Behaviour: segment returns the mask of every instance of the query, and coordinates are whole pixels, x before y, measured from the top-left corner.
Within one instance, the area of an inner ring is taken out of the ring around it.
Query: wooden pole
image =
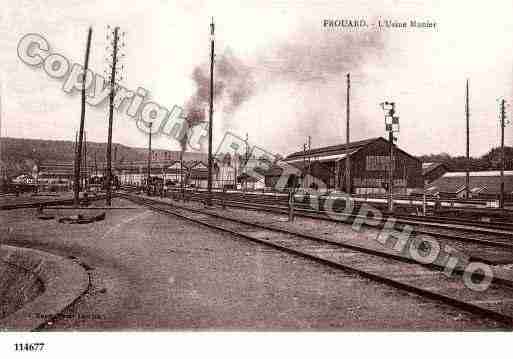
[[[210,64],[210,91],[209,114],[209,122],[208,145],[208,179],[207,186],[208,192],[207,201],[207,205],[212,206],[212,168],[213,164],[212,145],[213,119],[213,110],[214,88],[214,37],[215,27],[213,19],[210,25],[211,33],[211,41]]]
[[[84,71],[82,79],[81,106],[81,115],[78,140],[77,147],[77,152],[75,158],[75,171],[74,175],[75,179],[74,184],[74,205],[79,206],[80,179],[81,177],[80,173],[82,153],[82,145],[84,129],[85,117],[86,85],[86,76],[88,68],[89,56],[91,40],[92,32],[91,26],[88,30],[88,32],[84,64]]]
[[[501,209],[504,209],[504,199],[505,201],[504,194],[504,175],[505,161],[504,142],[505,120],[505,101],[506,100],[502,99],[501,104],[501,109],[500,113],[501,123],[500,121],[501,129],[501,167],[500,174],[501,178],[500,191],[500,196],[499,205]]]
[[[291,187],[289,190],[289,202],[288,200],[289,208],[289,220],[290,222],[294,221],[294,191]]]
[[[470,188],[469,174],[470,166],[469,143],[469,82],[467,78],[466,85],[466,100],[465,105],[466,127],[466,180],[465,185],[466,199],[468,200],[470,196]]]
[[[84,135],[84,154],[83,158],[84,174],[84,180],[83,185],[84,191],[87,191],[88,185],[88,175],[89,173],[87,163],[87,133],[85,130]]]
[[[106,202],[107,206],[111,206],[112,198],[112,138],[113,116],[114,105],[115,89],[115,79],[116,71],[117,53],[118,31],[119,27],[114,27],[113,50],[113,54],[110,81],[109,123],[108,130],[107,157],[107,189]]]
[[[351,184],[352,186],[351,179],[350,156],[349,154],[350,132],[350,75],[348,72],[347,77],[347,81],[346,114],[346,151],[345,166],[346,188],[346,192],[350,195],[352,191]]]
[[[304,142],[303,147],[303,164],[302,175],[303,173],[302,186],[303,188],[307,188],[306,177],[306,145]]]
[[[310,178],[311,174],[311,136],[308,136],[308,173],[307,173],[309,177],[307,178]]]
[[[149,127],[150,128],[149,135],[148,149],[147,168],[147,194],[150,195],[150,190],[151,162],[152,152],[151,148],[152,132],[152,122],[150,122]]]

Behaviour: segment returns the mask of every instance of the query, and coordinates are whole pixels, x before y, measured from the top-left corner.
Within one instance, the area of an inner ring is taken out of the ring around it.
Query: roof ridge
[[[373,137],[375,138],[363,139],[365,140],[352,141],[346,144],[342,144],[326,146],[322,147],[315,148],[307,151],[298,151],[288,155],[286,158],[291,158],[296,156],[300,156],[314,154],[321,152],[330,151],[334,151],[346,149],[350,149],[356,147],[362,147],[366,145],[376,141],[383,137]]]

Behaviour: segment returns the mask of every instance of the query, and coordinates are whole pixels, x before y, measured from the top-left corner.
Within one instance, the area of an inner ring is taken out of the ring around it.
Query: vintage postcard
[[[138,342],[145,331],[172,334],[192,332],[293,333],[307,341],[304,332],[367,332],[445,332],[511,332],[513,325],[513,138],[510,123],[513,98],[513,2],[478,2],[398,0],[293,1],[187,1],[169,0],[123,1],[5,0],[0,8],[0,338],[7,353],[36,352],[49,354],[56,348],[40,335],[100,332],[105,334],[131,331],[129,342]]]

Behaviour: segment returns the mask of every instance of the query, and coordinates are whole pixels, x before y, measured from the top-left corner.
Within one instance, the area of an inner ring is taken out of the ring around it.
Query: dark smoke
[[[250,68],[245,65],[238,59],[233,54],[229,49],[223,53],[215,56],[214,87],[214,105],[222,104],[222,110],[225,115],[233,114],[241,104],[251,97],[254,91],[254,82]],[[186,108],[187,117],[189,122],[189,128],[205,120],[205,112],[208,108],[210,99],[210,71],[209,64],[204,64],[195,68],[192,74],[192,78],[196,86],[196,90],[194,94],[187,103]]]
[[[258,102],[251,105],[257,107],[255,113],[266,111],[280,113],[280,98],[287,97],[275,85],[284,84],[298,98],[304,98],[303,108],[297,108],[297,116],[293,118],[279,118],[281,127],[296,128],[303,136],[327,133],[325,119],[342,112],[345,105],[343,101],[327,103],[320,111],[312,106],[312,96],[320,91],[328,91],[329,96],[342,99],[345,92],[345,83],[343,79],[346,73],[356,73],[368,63],[384,63],[385,45],[383,34],[379,32],[362,30],[351,32],[338,29],[332,30],[317,27],[308,29],[304,28],[288,36],[287,40],[267,46],[259,51],[252,62],[245,64],[228,50],[220,55],[216,55],[215,68],[215,97],[216,113],[221,107],[223,113],[222,120],[224,129],[229,130],[243,124],[250,133],[257,124],[251,122],[248,118],[240,119],[235,118],[238,109],[254,95],[276,92],[276,108],[268,109],[258,108]],[[192,77],[196,85],[196,91],[188,103],[186,108],[191,126],[205,120],[205,111],[208,107],[210,90],[210,76],[208,64],[204,64],[193,71]],[[266,141],[279,143],[278,138],[268,138]],[[280,130],[274,136],[281,136]],[[311,119],[313,110],[315,119]]]

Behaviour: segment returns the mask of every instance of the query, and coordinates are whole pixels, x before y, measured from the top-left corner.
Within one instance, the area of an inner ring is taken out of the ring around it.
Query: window
[[[388,170],[389,164],[389,156],[366,156],[366,170],[369,171],[384,171]]]

